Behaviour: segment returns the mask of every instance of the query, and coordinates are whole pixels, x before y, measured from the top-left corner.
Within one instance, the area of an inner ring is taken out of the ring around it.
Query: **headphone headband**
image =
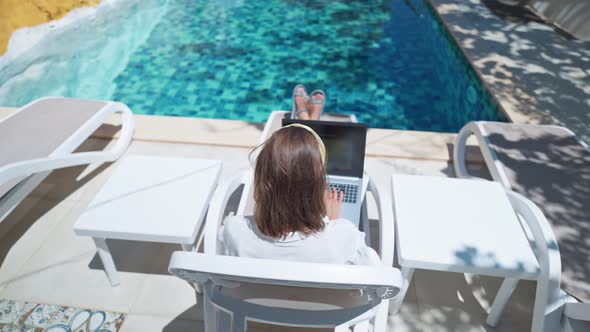
[[[319,135],[311,128],[309,126],[299,123],[292,123],[292,124],[285,126],[278,130],[280,130],[286,128],[293,127],[297,127],[302,128],[310,132],[314,137],[318,143],[318,145],[320,152],[321,160],[323,164],[326,164],[326,155],[325,146]]]

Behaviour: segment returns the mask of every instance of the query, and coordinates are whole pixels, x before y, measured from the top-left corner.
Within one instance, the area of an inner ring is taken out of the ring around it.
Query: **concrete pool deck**
[[[264,124],[235,120],[211,119],[145,115],[135,115],[136,125],[134,136],[134,141],[163,142],[177,144],[192,144],[225,147],[252,148],[259,144],[259,140]],[[369,128],[368,132],[366,152],[367,156],[423,160],[452,161],[452,148],[457,134],[415,131]],[[468,148],[467,160],[473,163],[484,163],[477,146],[473,145]],[[109,138],[118,133],[112,133],[112,127],[104,126],[92,135],[96,138]],[[16,108],[0,108],[0,118],[7,116],[17,110]],[[116,125],[118,121],[114,120],[111,124]]]
[[[92,239],[75,235],[72,226],[113,170],[115,165],[91,165],[87,167],[76,167],[55,171],[0,224],[0,298],[5,299],[122,312],[128,314],[121,331],[203,331],[201,299],[196,297],[190,286],[167,272],[170,254],[181,247],[165,244],[122,241],[109,242],[122,284],[112,289],[102,269]],[[458,274],[417,271],[400,314],[389,318],[389,331],[486,331],[491,329],[485,323],[486,313],[501,283],[501,279]],[[154,118],[137,116],[137,134],[127,154],[165,155],[219,159],[223,161],[222,179],[249,166],[247,155],[260,133],[259,125],[233,121],[175,118]],[[381,194],[387,198],[390,194],[389,179],[392,173],[454,176],[452,165],[448,160],[447,142],[453,138],[453,134],[377,131],[374,149],[391,144],[403,145],[386,153],[397,156],[368,155],[366,159],[366,170],[375,179]],[[534,297],[534,282],[521,282],[517,288],[496,331],[530,330],[531,311]],[[113,126],[102,126],[82,147],[81,151],[103,149],[113,143],[106,136],[115,134]],[[226,143],[217,141],[222,136],[230,137],[229,133],[246,135],[241,147],[235,142]],[[297,331],[301,329],[281,329],[261,324],[251,324],[251,331]],[[475,154],[475,163],[468,164],[475,174],[486,175]],[[369,219],[376,219],[376,207],[369,203]],[[0,117],[13,113],[13,109],[0,110]]]
[[[0,299],[7,299],[122,312],[128,314],[121,331],[203,331],[202,299],[196,296],[190,286],[166,272],[170,254],[181,247],[165,244],[122,241],[109,241],[122,281],[119,287],[111,288],[101,267],[92,239],[74,236],[72,226],[116,166],[116,164],[69,168],[53,172],[0,226]],[[491,93],[512,121],[527,123],[559,123],[572,129],[583,139],[590,142],[590,53],[588,44],[567,39],[522,10],[500,6],[492,0],[430,0]],[[388,319],[389,331],[529,331],[534,294],[534,282],[521,282],[510,300],[499,326],[493,329],[485,324],[486,315],[502,279],[459,274],[417,271],[400,313]],[[247,153],[257,144],[263,125],[241,121],[137,115],[135,138],[127,154],[167,155],[219,159],[224,165],[222,180],[237,171],[249,168]],[[454,177],[451,155],[455,134],[377,129],[368,132],[366,170],[377,182],[381,193],[390,199],[389,176],[394,173]],[[111,138],[117,135],[115,127],[106,125],[100,128],[83,146],[82,150],[102,149],[109,146]],[[472,145],[468,156],[469,166],[475,174],[486,175],[478,149]],[[301,329],[281,329],[253,323],[250,331],[293,331]],[[13,108],[0,109],[0,119],[14,112]],[[369,218],[375,219],[375,207],[369,205]]]
[[[559,124],[569,128],[585,141],[590,143],[590,43],[572,39],[554,27],[545,23],[529,9],[517,6],[506,6],[495,0],[429,0],[452,35],[465,54],[491,94],[512,121],[518,123],[550,123]]]

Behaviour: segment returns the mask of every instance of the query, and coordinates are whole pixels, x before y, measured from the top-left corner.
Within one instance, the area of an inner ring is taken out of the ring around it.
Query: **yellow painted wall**
[[[22,27],[33,26],[48,22],[63,17],[72,9],[84,6],[96,6],[101,0],[0,0],[0,56],[6,52],[9,39],[14,31]]]

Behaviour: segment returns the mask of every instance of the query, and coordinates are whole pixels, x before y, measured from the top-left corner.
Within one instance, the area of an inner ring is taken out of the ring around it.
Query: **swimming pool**
[[[236,119],[259,122],[265,121],[270,111],[277,109],[290,109],[292,88],[298,83],[304,83],[310,90],[320,88],[327,93],[326,111],[352,113],[371,127],[456,132],[467,122],[473,120],[504,120],[457,47],[453,43],[425,0],[353,1],[316,1],[298,0],[247,1],[235,0],[202,1],[170,0],[153,2],[160,13],[152,20],[145,38],[137,38],[118,67],[114,64],[109,67],[113,73],[91,80],[85,77],[67,78],[85,82],[85,91],[61,89],[61,95],[119,100],[127,103],[135,113],[210,118]],[[45,83],[42,76],[29,84],[47,87],[31,89],[38,95],[51,94],[62,82],[55,78]],[[8,93],[1,93],[5,86],[0,86],[0,106],[15,104]],[[143,11],[140,1],[138,6],[130,9],[130,15]],[[111,38],[119,38],[128,32],[124,30]],[[36,94],[19,98],[24,99],[35,99]]]

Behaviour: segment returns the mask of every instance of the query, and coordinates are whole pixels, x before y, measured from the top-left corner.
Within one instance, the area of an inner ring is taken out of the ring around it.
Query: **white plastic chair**
[[[206,281],[197,282],[197,285],[204,285],[204,301],[215,301],[217,294],[210,291],[229,285],[226,281],[242,280],[245,274],[254,279],[263,280],[263,284],[279,284],[286,287],[293,286],[303,287],[301,282],[306,281],[304,287],[325,289],[326,288],[335,288],[343,290],[364,289],[363,294],[376,294],[386,285],[390,290],[380,299],[388,299],[397,294],[401,286],[401,274],[399,270],[392,267],[395,241],[392,210],[383,207],[388,206],[379,195],[376,185],[370,179],[367,191],[372,194],[376,202],[380,224],[379,241],[379,250],[383,265],[378,267],[365,267],[346,265],[303,263],[296,263],[289,261],[269,263],[269,260],[258,260],[227,257],[218,255],[219,250],[218,235],[225,217],[226,206],[232,195],[237,189],[252,181],[251,171],[244,171],[234,175],[220,184],[211,200],[204,231],[204,253],[212,257],[213,262],[219,259],[231,264],[228,272],[233,274],[217,283],[215,275],[219,270],[205,270],[203,266],[190,264],[192,271],[212,277],[211,286],[207,286]],[[353,318],[350,309],[334,312],[335,318],[329,315],[320,315],[316,320],[305,318],[314,316],[304,311],[297,314],[302,320],[290,321],[274,314],[274,309],[262,310],[257,315],[255,311],[243,311],[246,307],[235,304],[241,301],[238,297],[234,297],[234,302],[223,301],[216,304],[217,308],[231,313],[238,309],[237,317],[246,316],[253,320],[284,325],[319,327],[334,326],[338,332],[356,324],[355,331],[364,331],[368,326],[368,320],[373,319],[373,331],[385,331],[389,301],[371,302],[375,308],[369,310],[366,303],[362,304],[365,313]],[[266,265],[277,269],[277,280],[271,278]],[[247,262],[243,269],[238,268],[240,262]],[[288,302],[288,296],[278,301],[282,303]],[[171,272],[180,266],[171,264]],[[205,303],[206,308],[213,310],[210,303]],[[294,271],[292,266],[296,266],[301,272]],[[242,199],[251,199],[246,194]],[[380,279],[382,272],[386,279]],[[309,279],[302,279],[306,274]],[[206,319],[213,319],[210,314]],[[301,294],[306,294],[301,290]]]
[[[195,282],[199,291],[203,287],[207,330],[228,330],[228,326],[218,326],[215,312],[219,310],[231,313],[234,331],[243,331],[246,319],[282,325],[316,327],[333,327],[338,331],[345,331],[354,324],[354,331],[366,331],[372,319],[373,331],[385,331],[389,304],[388,300],[398,293],[401,285],[401,272],[392,267],[393,263],[395,241],[392,210],[383,207],[389,206],[379,194],[377,187],[369,177],[367,191],[376,201],[379,219],[379,251],[384,266],[359,266],[278,261],[224,256],[218,255],[218,235],[221,228],[228,202],[233,193],[243,186],[237,213],[241,215],[251,214],[253,205],[252,188],[253,170],[245,170],[234,175],[220,184],[210,203],[204,231],[204,255],[175,253],[170,265],[170,271],[191,282]],[[263,131],[260,142],[264,142],[275,131],[281,127],[281,121],[289,112],[275,111],[270,116]],[[331,115],[330,120],[357,122],[354,116]],[[368,230],[368,220],[365,201],[360,223]],[[267,296],[265,304],[248,302],[249,297]],[[331,298],[337,302],[327,303]],[[222,324],[227,320],[219,319]],[[294,297],[300,300],[290,300]]]
[[[398,293],[401,285],[401,273],[393,268],[394,244],[393,212],[384,207],[388,206],[379,195],[376,185],[369,179],[366,192],[371,193],[377,204],[380,226],[379,250],[384,264],[376,267],[279,261],[223,256],[218,255],[218,236],[229,199],[237,189],[243,186],[237,213],[241,215],[251,215],[253,205],[252,188],[253,170],[245,170],[234,175],[220,184],[210,203],[204,231],[204,255],[175,253],[170,264],[170,271],[185,279],[195,283],[198,293],[203,289],[207,331],[226,330],[230,327],[217,325],[217,311],[229,312],[233,322],[232,327],[235,331],[244,331],[246,319],[282,325],[317,327],[335,327],[337,331],[343,331],[354,325],[356,331],[368,330],[369,320],[373,320],[373,331],[384,331],[386,327],[389,299]],[[261,144],[281,126],[281,121],[290,114],[284,111],[273,111],[269,117],[260,139]],[[352,115],[324,114],[323,120],[356,122],[356,117]],[[360,221],[368,234],[368,219],[365,202]],[[265,303],[250,303],[247,299],[259,296],[266,297]],[[219,319],[221,325],[228,320]]]

